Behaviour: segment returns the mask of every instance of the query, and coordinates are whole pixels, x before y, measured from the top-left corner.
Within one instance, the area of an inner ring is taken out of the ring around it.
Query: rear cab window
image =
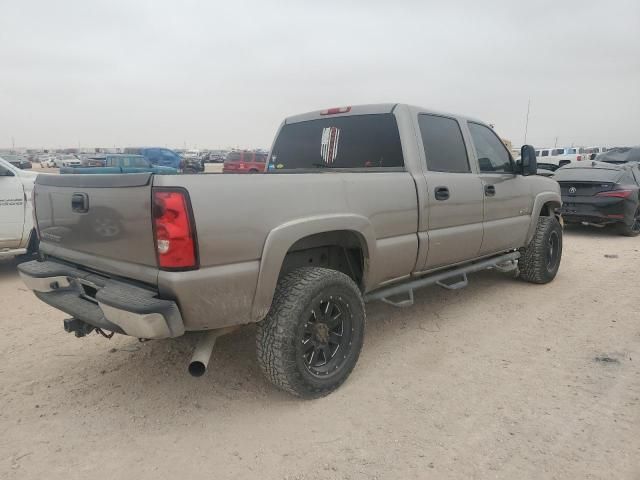
[[[275,142],[269,158],[268,171],[272,173],[280,171],[342,169],[366,170],[393,169],[404,168],[404,163],[400,138],[395,116],[391,113],[343,116],[335,116],[284,125]]]
[[[431,114],[419,114],[418,119],[428,170],[434,172],[471,173],[466,147],[459,124],[455,119]]]

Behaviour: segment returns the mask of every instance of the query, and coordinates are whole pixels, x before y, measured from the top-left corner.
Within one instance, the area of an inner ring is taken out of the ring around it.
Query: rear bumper
[[[182,336],[185,330],[180,310],[174,301],[157,298],[158,292],[143,286],[113,279],[78,269],[63,263],[49,260],[41,262],[35,260],[18,265],[19,273],[27,287],[34,291],[35,295],[44,302],[66,313],[95,327],[140,338],[153,339]]]
[[[561,214],[566,223],[579,223],[583,222],[599,224],[618,223],[616,222],[628,223],[633,216],[635,209],[633,205],[625,199],[612,198],[593,200],[586,202],[574,197],[563,197],[563,204],[561,210]]]

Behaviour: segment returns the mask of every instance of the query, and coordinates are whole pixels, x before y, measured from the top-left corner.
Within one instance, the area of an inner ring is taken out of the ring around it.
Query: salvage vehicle
[[[63,167],[59,170],[61,174],[127,174],[147,172],[158,174],[176,174],[177,170],[171,167],[157,166],[153,165],[141,155],[117,154],[109,154],[105,156],[102,166],[74,167]]]
[[[223,165],[223,173],[260,173],[265,171],[268,154],[267,153],[248,151],[233,151],[228,154]]]
[[[160,147],[126,147],[123,153],[130,154],[141,155],[145,157],[151,164],[160,166],[176,168],[180,172],[184,165],[184,160],[180,155],[171,149]]]
[[[381,300],[399,307],[412,305],[414,290],[431,284],[455,290],[467,286],[469,273],[489,268],[510,272],[529,282],[543,284],[553,280],[561,263],[562,233],[558,217],[561,199],[558,183],[537,174],[534,147],[523,146],[518,164],[490,126],[477,120],[401,104],[378,104],[327,109],[287,118],[280,127],[269,156],[269,170],[263,175],[80,175],[39,177],[35,189],[36,222],[41,242],[39,260],[19,265],[23,280],[39,299],[71,315],[64,323],[65,329],[80,337],[92,332],[114,332],[144,339],[178,337],[189,331],[202,332],[188,369],[195,376],[205,373],[216,337],[242,324],[257,323],[257,358],[263,372],[279,388],[307,399],[328,394],[343,383],[357,363],[365,335],[365,302]],[[91,219],[117,218],[122,232],[114,239],[93,235]]]
[[[19,169],[24,170],[31,169],[32,165],[31,161],[25,159],[17,155],[11,154],[2,154],[0,157],[1,158],[15,167]]]
[[[597,161],[615,164],[620,164],[632,162],[640,163],[640,146],[633,147],[622,147],[610,148],[605,152],[598,155],[596,159]]]
[[[55,158],[54,163],[56,167],[60,168],[67,167],[81,167],[82,163],[80,159],[74,155],[70,154],[64,154]]]
[[[0,257],[21,255],[37,250],[37,237],[33,228],[33,221],[31,195],[35,180],[38,174],[34,172],[21,170],[0,157]]]
[[[576,223],[601,227],[609,225],[614,226],[621,235],[630,236],[637,236],[640,232],[640,170],[637,163],[617,164],[593,161],[588,161],[575,164],[567,165],[557,170],[554,175],[554,179],[560,184],[563,203],[561,213],[566,224]]]

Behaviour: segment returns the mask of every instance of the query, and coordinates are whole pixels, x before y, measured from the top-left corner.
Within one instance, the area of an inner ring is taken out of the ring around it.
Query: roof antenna
[[[528,125],[529,121],[530,105],[530,97],[528,100],[527,110],[525,127],[524,138],[524,143],[525,145],[527,141]]]

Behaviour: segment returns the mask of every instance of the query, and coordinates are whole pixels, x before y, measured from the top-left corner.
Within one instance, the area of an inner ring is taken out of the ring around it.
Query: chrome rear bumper
[[[149,288],[78,269],[72,266],[59,262],[48,260],[26,262],[18,266],[19,273],[26,286],[32,290],[44,302],[66,313],[95,327],[140,338],[152,339],[175,337],[184,335],[184,324],[178,306],[174,301],[157,298],[157,292]]]

